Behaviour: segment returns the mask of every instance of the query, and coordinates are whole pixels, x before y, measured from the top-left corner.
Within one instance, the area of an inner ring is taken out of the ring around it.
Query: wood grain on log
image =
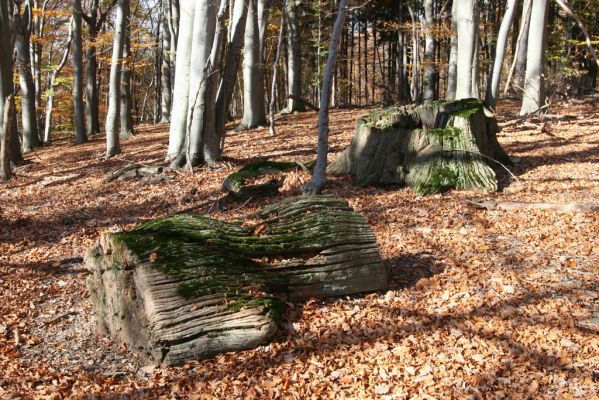
[[[170,216],[146,223],[128,232],[106,233],[86,255],[86,262],[93,275],[87,281],[100,329],[161,364],[178,364],[190,359],[209,357],[217,353],[252,348],[271,339],[276,332],[281,308],[286,298],[292,300],[380,290],[386,288],[387,276],[381,261],[373,232],[363,217],[353,212],[347,202],[326,197],[314,196],[287,200],[268,207],[236,223],[217,220],[195,215]]]

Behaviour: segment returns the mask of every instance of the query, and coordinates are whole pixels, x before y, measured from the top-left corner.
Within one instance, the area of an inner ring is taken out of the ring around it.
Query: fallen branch
[[[489,201],[477,202],[469,200],[466,200],[466,204],[474,208],[490,210],[504,210],[508,211],[517,210],[550,210],[576,212],[594,212],[599,211],[599,204],[564,203],[554,203],[542,202],[536,203],[530,202],[508,201],[499,202],[493,201]]]

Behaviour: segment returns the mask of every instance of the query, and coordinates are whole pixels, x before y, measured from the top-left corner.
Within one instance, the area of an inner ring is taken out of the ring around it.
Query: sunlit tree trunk
[[[522,104],[520,115],[526,115],[539,112],[544,105],[545,100],[544,79],[545,46],[546,24],[548,4],[547,0],[533,0],[532,5],[530,27],[527,56],[527,63]]]
[[[131,45],[130,35],[131,35],[129,14],[127,16],[125,25],[126,27],[126,32],[124,36],[124,44],[122,61],[121,78],[120,109],[120,139],[126,139],[132,137],[134,133],[133,128],[131,84],[132,80],[131,61],[130,57]]]
[[[161,78],[160,85],[160,95],[161,103],[160,107],[161,117],[160,122],[170,122],[172,103],[172,70],[171,55],[170,53],[175,50],[171,48],[171,32],[169,26],[169,18],[168,5],[168,1],[163,1],[162,5],[163,9],[163,15],[161,21],[161,47],[162,53],[160,71]]]
[[[123,55],[125,43],[126,27],[129,11],[129,0],[118,0],[116,13],[115,26],[111,64],[109,88],[109,96],[108,110],[106,118],[106,157],[111,157],[121,152],[120,144],[119,129],[120,116],[121,75]]]
[[[457,76],[456,99],[476,97],[476,82],[472,81],[476,70],[475,66],[479,32],[477,11],[478,12],[477,0],[457,0],[456,16],[458,41],[457,64]]]
[[[514,17],[516,7],[517,9],[518,0],[507,0],[505,12],[498,35],[495,56],[495,58],[490,76],[486,94],[486,104],[493,109],[495,109],[496,104],[499,91],[499,87],[502,69],[504,61],[505,52],[507,45],[508,37]]]
[[[32,74],[30,53],[31,41],[31,10],[28,2],[26,3],[22,14],[18,9],[14,18],[16,34],[16,44],[17,62],[19,73],[21,104],[22,128],[23,144],[22,142],[23,151],[28,152],[42,143],[39,138],[37,112],[35,105],[35,88]]]
[[[436,75],[435,59],[436,49],[436,41],[433,30],[434,26],[434,0],[424,0],[424,19],[425,41],[424,64],[423,91],[423,103],[429,103],[438,97],[436,89]]]
[[[76,143],[80,144],[87,141],[86,127],[84,121],[84,106],[83,95],[84,91],[83,86],[83,57],[82,28],[82,13],[81,0],[72,0],[73,36],[73,86],[72,90],[73,102],[73,117],[76,135]]]
[[[339,44],[342,32],[348,12],[347,7],[347,0],[340,0],[339,7],[333,31],[328,53],[328,57],[323,79],[323,86],[321,92],[321,96],[318,125],[318,136],[317,159],[311,180],[303,189],[304,193],[311,194],[320,193],[327,182],[326,171],[328,152],[329,118],[329,108],[331,96],[332,79],[335,69]]]
[[[286,9],[287,17],[288,33],[287,37],[288,41],[288,52],[287,75],[288,95],[290,96],[287,107],[284,112],[289,113],[305,111],[305,106],[301,100],[302,96],[302,50],[300,34],[299,15],[299,7],[302,0],[288,0]]]
[[[447,89],[446,99],[450,100],[454,100],[456,96],[457,82],[457,53],[458,49],[457,28],[457,6],[458,0],[452,2],[451,17],[451,25],[450,48],[449,64],[448,68]]]
[[[243,67],[243,95],[244,103],[242,121],[236,130],[243,130],[252,129],[265,124],[265,104],[264,81],[264,69],[261,61],[260,36],[258,21],[257,4],[256,0],[248,0],[248,7],[245,32],[244,56]]]
[[[190,69],[192,46],[194,20],[196,4],[196,0],[180,0],[180,20],[178,32],[177,51],[177,57],[174,86],[174,91],[169,138],[169,147],[167,157],[168,162],[176,159],[176,166],[182,166],[185,160],[185,143],[187,128],[187,122],[189,94]]]

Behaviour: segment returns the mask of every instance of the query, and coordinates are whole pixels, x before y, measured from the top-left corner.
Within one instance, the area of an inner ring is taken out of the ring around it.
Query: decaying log
[[[111,182],[117,180],[129,180],[148,177],[158,175],[164,173],[164,167],[159,165],[155,166],[149,166],[137,164],[131,164],[111,173],[105,178],[105,182]]]
[[[395,107],[371,113],[360,119],[355,134],[349,147],[329,165],[327,172],[333,175],[350,174],[356,176],[358,185],[407,184],[419,195],[426,195],[454,188],[485,192],[495,191],[498,187],[495,173],[486,162],[490,160],[503,164],[511,164],[510,160],[495,137],[499,130],[495,116],[476,98],[449,102],[439,102],[418,106]]]
[[[92,273],[87,282],[100,329],[157,363],[165,365],[178,364],[186,360],[209,357],[218,353],[252,348],[269,341],[276,332],[281,309],[285,301],[381,290],[387,287],[387,275],[381,260],[374,235],[366,220],[351,209],[346,201],[320,196],[292,198],[270,206],[237,223],[221,221],[197,215],[168,216],[146,223],[128,232],[102,234],[99,242],[86,255],[86,264]]]
[[[498,202],[494,201],[486,201],[480,202],[470,201],[466,201],[466,204],[475,208],[491,210],[541,210],[551,210],[573,212],[594,212],[599,211],[599,204],[564,203],[531,202],[509,201],[502,201]]]
[[[276,175],[305,167],[301,163],[295,162],[258,161],[246,165],[236,172],[229,175],[224,181],[222,187],[222,191],[227,193],[235,198],[239,200],[246,200],[250,198],[268,197],[276,195],[284,182],[284,176],[277,179],[272,179],[267,182],[259,184],[248,184],[249,180],[258,178],[262,176],[276,174]]]

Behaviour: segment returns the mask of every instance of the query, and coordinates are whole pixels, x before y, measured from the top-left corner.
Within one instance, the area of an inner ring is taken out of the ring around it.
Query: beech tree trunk
[[[331,96],[332,80],[336,66],[337,55],[342,32],[344,27],[348,12],[347,5],[347,0],[340,0],[336,19],[329,48],[327,62],[323,78],[323,83],[321,93],[320,106],[318,124],[318,135],[317,158],[315,167],[310,182],[303,188],[303,192],[309,194],[317,194],[321,192],[327,181],[326,176],[327,161],[328,155],[329,117],[329,111]]]
[[[423,103],[429,103],[438,98],[437,87],[437,76],[435,64],[436,46],[436,41],[433,30],[435,21],[434,10],[434,0],[424,0],[424,22],[425,40],[424,63],[423,90]]]
[[[264,69],[261,60],[261,50],[260,33],[258,21],[258,17],[257,0],[249,0],[246,22],[244,45],[243,76],[243,116],[240,124],[237,128],[237,131],[253,129],[265,125],[265,104],[264,81]]]
[[[105,233],[84,259],[91,273],[87,283],[100,330],[111,335],[115,341],[126,343],[130,349],[160,365],[180,364],[188,360],[210,357],[220,353],[250,349],[270,341],[276,333],[286,299],[293,301],[315,297],[336,296],[387,289],[387,274],[379,254],[375,237],[365,218],[355,213],[346,201],[317,196],[290,198],[247,216],[257,220],[255,227],[197,216],[187,215],[166,217],[149,222],[127,232]]]
[[[81,144],[87,141],[86,129],[84,119],[85,113],[83,97],[84,91],[83,82],[84,78],[83,63],[82,21],[82,12],[81,0],[72,0],[73,37],[73,86],[72,90],[73,100],[73,118],[76,136],[76,143]]]
[[[161,61],[160,70],[161,68],[160,95],[161,103],[160,107],[161,117],[160,122],[165,123],[170,122],[172,105],[172,83],[173,81],[171,72],[172,70],[171,55],[170,53],[175,51],[175,49],[171,47],[171,34],[169,26],[169,14],[167,0],[163,0],[162,6],[163,10],[163,14],[161,22]]]
[[[455,100],[457,87],[457,61],[458,47],[457,24],[457,6],[458,0],[452,2],[451,17],[450,51],[447,82],[447,93],[446,98],[449,100]]]
[[[282,0],[282,7],[279,31],[276,50],[275,59],[273,63],[273,70],[271,86],[271,94],[269,108],[269,132],[272,137],[276,136],[275,119],[276,95],[277,90],[279,66],[280,59],[284,36],[285,20],[285,14],[284,9],[286,0]]]
[[[12,115],[16,112],[14,102],[14,95],[9,95],[4,102],[4,108],[0,112],[2,115],[0,129],[0,181],[6,181],[10,179],[12,175],[10,151],[11,129],[12,131],[11,124],[13,120]]]
[[[473,80],[474,72],[476,68],[475,59],[477,52],[479,32],[477,11],[478,9],[477,4],[478,0],[458,0],[456,8],[457,36],[458,45],[457,62],[457,76],[456,99],[462,99],[476,97],[476,89]]]
[[[288,0],[286,9],[288,34],[287,36],[288,42],[287,75],[288,95],[289,95],[287,108],[282,112],[287,113],[301,112],[305,111],[305,106],[301,100],[302,96],[302,81],[301,77],[302,71],[302,52],[298,11],[301,4],[301,0]]]
[[[518,0],[508,0],[504,16],[500,28],[498,36],[495,57],[488,84],[486,95],[486,103],[491,109],[495,109],[496,104],[499,91],[499,87],[505,52],[507,45],[508,37],[512,24],[516,8],[517,8]]]
[[[180,0],[180,15],[176,57],[176,66],[174,86],[174,91],[169,138],[169,147],[167,155],[167,161],[176,161],[173,166],[182,166],[185,162],[185,143],[187,131],[187,119],[190,93],[189,89],[192,46],[196,0]]]
[[[528,44],[526,72],[524,86],[524,90],[520,115],[527,115],[539,112],[544,105],[545,100],[544,79],[545,48],[546,24],[548,4],[547,0],[532,0],[532,5],[530,27]]]
[[[118,0],[116,13],[114,37],[110,73],[108,110],[106,118],[106,157],[108,158],[120,153],[120,136],[119,127],[121,106],[120,101],[122,87],[121,86],[121,74],[128,15],[129,13],[129,0]]]
[[[130,28],[130,18],[128,14],[125,23],[126,28],[123,51],[121,77],[120,110],[119,114],[120,118],[120,139],[126,139],[131,138],[134,134],[132,111],[132,98],[131,88],[132,74],[131,67],[132,69],[130,54],[131,42],[130,37],[131,33]]]
[[[32,72],[32,68],[30,54],[31,40],[31,11],[28,3],[25,4],[23,14],[17,9],[14,18],[14,28],[16,32],[16,43],[17,63],[19,71],[20,92],[21,98],[22,134],[23,141],[22,146],[24,152],[28,152],[41,145],[38,129],[37,111],[35,104],[35,87]]]

